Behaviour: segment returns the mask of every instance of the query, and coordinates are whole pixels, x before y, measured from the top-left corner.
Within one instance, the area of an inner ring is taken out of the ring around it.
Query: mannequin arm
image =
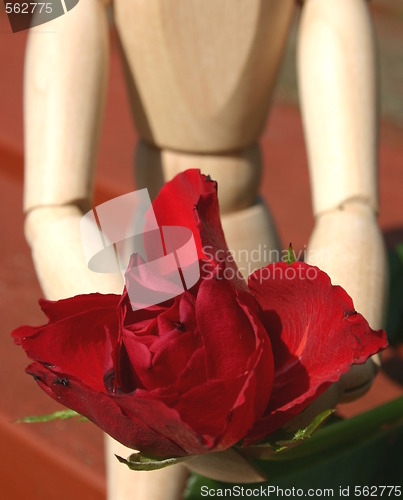
[[[89,272],[83,259],[79,231],[80,209],[89,209],[93,183],[95,150],[98,138],[103,104],[105,94],[108,57],[108,38],[107,21],[104,8],[98,0],[82,2],[66,15],[31,30],[28,39],[25,66],[24,97],[25,165],[24,209],[27,214],[25,226],[26,237],[32,249],[35,267],[44,292],[48,298],[55,299],[96,290],[106,292],[110,286],[106,277]]]
[[[123,282],[120,274],[97,274],[88,270],[83,256],[79,226],[82,213],[90,208],[94,173],[95,156],[105,96],[108,59],[108,29],[105,8],[100,0],[84,0],[64,16],[30,31],[26,59],[24,99],[25,113],[25,162],[24,210],[27,214],[25,228],[27,240],[31,247],[35,266],[44,294],[52,300],[94,291],[121,293]],[[125,457],[133,453],[107,437],[108,498],[112,500],[145,499],[154,498],[177,499],[188,473],[182,468],[165,470],[154,473],[137,474],[118,463],[112,453],[117,452]]]
[[[24,104],[26,165],[25,178],[24,209],[28,211],[40,206],[75,204],[88,208],[92,191],[96,147],[98,140],[105,96],[109,49],[107,19],[105,9],[99,0],[88,0],[81,3],[65,15],[31,30],[28,38],[25,68]]]
[[[318,266],[329,274],[333,283],[342,285],[352,297],[356,310],[366,317],[372,328],[382,328],[385,308],[387,273],[385,249],[375,215],[378,207],[377,188],[377,74],[376,59],[370,15],[365,0],[306,0],[303,9],[299,36],[298,57],[299,84],[311,179],[314,212],[316,224],[308,246],[308,262]],[[371,384],[375,370],[372,360],[363,366],[355,366],[340,382],[345,399],[359,397]]]

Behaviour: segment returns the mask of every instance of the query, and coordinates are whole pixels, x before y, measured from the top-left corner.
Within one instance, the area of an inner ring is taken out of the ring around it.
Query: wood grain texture
[[[377,67],[372,24],[365,0],[307,0],[304,4],[299,32],[298,59],[299,84],[311,179],[314,213],[318,214],[336,208],[345,201],[351,199],[363,200],[378,210],[377,171],[378,135]]]
[[[320,268],[330,276],[333,284],[342,286],[353,299],[355,309],[365,317],[373,329],[384,328],[387,304],[388,270],[386,251],[383,239],[372,208],[365,204],[358,202],[344,204],[342,209],[326,213],[318,217],[307,250],[307,262]],[[354,365],[349,372],[342,376],[339,383],[340,389],[340,401],[351,401],[365,394],[372,384],[380,363],[379,357],[375,356],[363,365]]]
[[[231,0],[179,0],[174,7],[164,0],[115,0],[115,20],[120,36],[126,64],[130,92],[136,125],[140,135],[146,141],[161,148],[191,152],[220,153],[239,149],[255,142],[264,126],[274,84],[284,48],[294,7],[294,0],[251,0],[247,2],[235,2]]]
[[[164,182],[169,181],[179,173],[189,169],[199,169],[203,174],[208,175],[214,180],[218,182],[218,192],[220,207],[220,213],[224,214],[245,208],[255,203],[258,195],[260,185],[262,166],[260,147],[256,144],[237,152],[219,155],[207,154],[196,154],[186,153],[152,147],[140,140],[137,149],[135,164],[135,177],[138,188],[148,188],[152,199],[157,195]]]
[[[341,285],[350,295],[353,299],[355,308],[367,319],[372,328],[378,329],[384,326],[386,304],[387,270],[386,252],[382,236],[371,208],[361,203],[349,203],[339,210],[324,214],[318,218],[307,250],[307,259],[310,264],[316,265],[329,274],[334,284]]]
[[[202,172],[218,182],[218,195],[220,206],[221,220],[228,246],[233,253],[234,259],[237,263],[241,274],[246,278],[255,270],[278,258],[280,247],[279,239],[273,218],[268,208],[259,196],[259,189],[261,173],[261,160],[260,147],[256,144],[237,153],[217,155],[181,153],[168,150],[162,150],[149,146],[143,142],[139,142],[136,158],[136,180],[138,187],[147,188],[153,197],[157,194],[163,183],[171,179],[180,172],[190,168],[198,168]]]
[[[277,261],[279,257],[279,253],[281,246],[273,218],[267,206],[262,199],[258,199],[254,205],[239,211],[222,215],[221,221],[228,247],[231,250],[240,272],[246,279],[255,270],[265,266],[272,261]]]
[[[109,39],[106,12],[99,0],[88,0],[80,3],[66,15],[31,30],[28,39],[25,64],[24,101],[25,169],[24,210],[28,211],[38,206],[61,205],[76,202],[88,208],[93,189],[95,160],[106,88],[106,79],[109,54]]]
[[[375,330],[384,326],[388,269],[384,245],[375,214],[378,210],[377,158],[378,154],[378,73],[373,30],[369,12],[365,0],[305,0],[299,33],[298,56],[298,67],[301,101],[310,172],[314,213],[316,217],[315,227],[308,246],[308,263],[316,265],[329,274],[333,283],[341,285],[353,299],[356,310],[363,314]],[[360,366],[354,366],[340,381],[340,400],[351,400],[362,396],[370,387],[377,371],[378,357]]]

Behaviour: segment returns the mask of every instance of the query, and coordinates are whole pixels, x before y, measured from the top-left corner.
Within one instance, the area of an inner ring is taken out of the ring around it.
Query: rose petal
[[[196,206],[195,214],[198,222],[197,227],[199,231],[203,250],[205,258],[217,265],[221,265],[224,279],[231,281],[234,287],[239,290],[247,291],[247,287],[246,282],[239,270],[231,253],[228,248],[220,221],[219,213],[218,200],[216,196],[208,195],[201,195]],[[201,266],[202,272],[204,267]]]
[[[173,384],[186,365],[189,358],[189,354],[195,351],[200,345],[200,338],[192,331],[183,332],[177,329],[161,337],[153,337],[154,340],[149,347],[145,346],[136,336],[123,334],[123,342],[130,360],[131,366],[139,381],[139,386],[148,390]]]
[[[140,449],[146,454],[156,457],[163,457],[182,456],[186,455],[186,451],[171,440],[152,428],[142,419],[132,412],[122,410],[119,397],[95,391],[79,381],[71,380],[66,378],[62,379],[50,370],[36,362],[27,367],[27,372],[33,375],[40,387],[50,396],[57,401],[85,416],[111,436],[118,441],[132,449]]]
[[[233,409],[246,382],[247,376],[243,375],[233,379],[223,380],[211,380],[202,385],[196,386],[180,397],[174,407],[184,421],[203,436],[207,446],[217,451],[233,445],[241,439],[252,425],[254,419],[253,405],[253,400],[248,400],[242,410],[242,418],[236,420],[236,425],[231,425],[233,416]],[[225,446],[222,442],[222,437],[225,433]],[[200,401],[204,401],[202,411],[200,405]]]
[[[119,406],[125,411],[127,411],[136,416],[150,428],[165,438],[171,440],[179,447],[186,451],[188,455],[205,453],[209,451],[213,442],[211,437],[198,434],[194,429],[184,422],[176,410],[165,405],[163,401],[154,399],[153,395],[147,391],[139,390],[132,394],[125,394],[116,396],[119,402]]]
[[[116,308],[120,299],[120,295],[114,294],[88,293],[56,301],[47,300],[43,298],[39,299],[39,304],[42,310],[51,322],[54,322],[85,313],[88,310],[100,308]]]
[[[273,353],[269,336],[258,316],[259,311],[254,299],[250,294],[243,293],[239,293],[237,299],[239,305],[247,316],[256,334],[256,346],[255,353],[250,357],[248,369],[251,376],[252,374],[256,388],[256,394],[254,398],[255,404],[254,413],[256,418],[260,417],[264,412],[271,397],[272,388],[274,377],[274,364]]]
[[[236,299],[236,294],[230,282],[220,277],[221,266],[217,266],[209,278],[204,279],[201,283],[196,301],[196,319],[206,354],[206,367],[208,379],[223,379],[232,378],[243,373],[247,367],[250,356],[254,353],[256,346],[255,333],[245,313],[239,306]]]
[[[187,392],[197,385],[206,383],[207,381],[205,355],[204,347],[198,347],[190,356],[185,366],[172,385],[162,389],[160,393],[169,406],[173,406],[179,394],[183,394]]]
[[[233,258],[229,251],[221,225],[217,192],[217,183],[201,174],[199,170],[188,170],[179,174],[164,186],[152,204],[159,225],[181,225],[191,229],[194,236],[199,257],[208,263],[209,261],[215,264],[225,262],[228,274],[227,279],[231,280],[236,288],[246,290],[246,283],[239,271]],[[215,265],[207,269],[211,272]]]
[[[183,226],[192,230],[195,240],[199,258],[203,258],[204,255],[194,213],[195,206],[201,195],[207,195],[217,210],[216,221],[217,226],[222,226],[219,219],[218,206],[216,192],[216,182],[212,181],[205,176],[200,174],[200,170],[192,169],[179,174],[163,186],[158,195],[153,202],[152,206],[159,226]]]
[[[181,392],[181,396],[173,406],[180,414],[182,419],[203,435],[207,443],[207,436],[216,436],[211,444],[215,451],[224,450],[240,441],[251,427],[257,417],[262,415],[269,399],[273,375],[273,363],[271,351],[263,341],[252,357],[255,361],[244,374],[234,379],[220,380],[211,380],[204,384],[195,385],[186,392]],[[206,401],[202,411],[200,411],[200,401]]]
[[[104,387],[103,379],[105,364],[105,340],[109,329],[117,329],[118,325],[117,305],[120,299],[119,295],[111,295],[92,294],[79,296],[55,302],[42,300],[40,305],[50,319],[49,324],[35,328],[22,326],[12,333],[16,343],[20,344],[32,360],[51,366],[53,371],[81,380],[91,388],[103,391]]]
[[[275,363],[275,371],[272,395],[264,417],[257,422],[245,441],[245,445],[255,442],[277,429],[297,414],[349,369],[353,363],[364,363],[370,356],[387,346],[386,334],[382,331],[373,331],[363,317],[354,311],[352,300],[340,286],[332,286],[329,277],[317,268],[304,263],[297,262],[290,265],[283,263],[272,264],[253,273],[249,279],[249,287],[263,310],[262,321],[269,334],[272,345]]]

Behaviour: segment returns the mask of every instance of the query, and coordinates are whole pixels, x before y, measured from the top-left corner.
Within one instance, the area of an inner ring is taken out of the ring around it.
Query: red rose
[[[41,305],[49,320],[48,324],[39,328],[21,327],[12,334],[33,361],[27,370],[50,396],[87,417],[120,442],[155,457],[182,456],[226,449],[243,439],[245,445],[259,441],[294,417],[354,363],[363,363],[368,357],[386,346],[385,333],[372,331],[362,316],[355,313],[351,299],[340,287],[333,287],[327,275],[316,268],[302,263],[272,265],[255,272],[250,278],[248,288],[231,259],[224,262],[214,256],[228,252],[220,223],[215,183],[194,170],[179,175],[162,189],[153,206],[159,225],[182,225],[192,229],[201,261],[202,277],[195,286],[176,298],[146,309],[132,311],[126,290],[122,296],[93,294],[79,296],[57,302],[41,301]],[[223,279],[227,267],[233,268],[233,280]],[[211,272],[202,272],[206,262]]]

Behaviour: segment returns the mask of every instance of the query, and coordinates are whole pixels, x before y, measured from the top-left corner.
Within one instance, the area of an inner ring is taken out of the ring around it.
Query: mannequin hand
[[[318,217],[307,250],[307,262],[312,265],[316,265],[330,276],[333,284],[341,285],[353,299],[355,309],[365,317],[373,329],[380,329],[383,325],[386,305],[387,275],[386,253],[381,233],[372,209],[364,203],[356,201],[347,203],[340,209],[325,213]],[[363,395],[370,387],[379,365],[379,358],[375,356],[363,365],[356,365],[340,379],[340,401],[355,399]]]

